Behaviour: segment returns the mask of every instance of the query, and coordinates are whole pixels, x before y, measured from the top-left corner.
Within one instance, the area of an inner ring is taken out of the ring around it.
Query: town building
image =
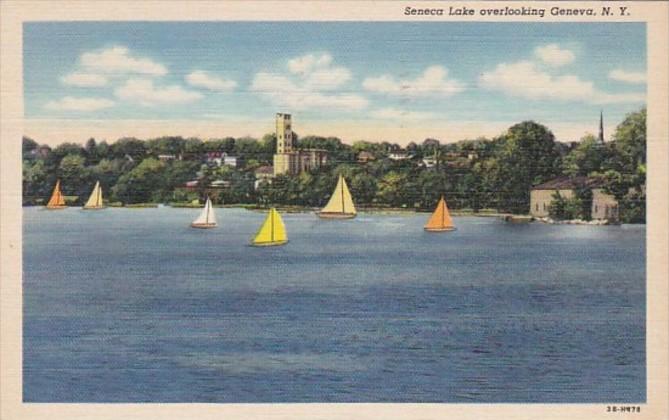
[[[388,156],[389,159],[397,161],[402,160],[406,160],[412,158],[412,156],[408,151],[404,150],[395,150],[397,151],[392,151]]]
[[[370,152],[366,151],[362,151],[358,154],[357,158],[357,162],[363,164],[367,163],[376,159],[375,155]]]
[[[266,183],[271,184],[274,175],[272,166],[267,165],[258,167],[255,171],[255,176],[256,180],[253,187],[257,190],[262,183]]]
[[[205,156],[205,162],[209,164],[214,165],[219,167],[222,166],[238,167],[239,159],[235,156],[230,155],[225,152],[207,152]]]
[[[288,175],[295,175],[312,169],[321,167],[327,163],[327,151],[320,149],[297,149],[294,136],[292,129],[292,120],[290,114],[277,113],[275,118],[276,130],[277,150],[273,160],[273,172],[274,176],[287,174]]]
[[[592,191],[591,219],[596,220],[606,220],[617,221],[619,216],[617,200],[611,195],[606,193],[603,188],[604,184],[600,178],[584,177],[563,177],[557,178],[533,187],[530,192],[530,214],[534,217],[540,218],[549,217],[549,209],[554,199],[554,195],[557,191],[564,199],[569,199],[575,196],[577,189],[587,188]]]

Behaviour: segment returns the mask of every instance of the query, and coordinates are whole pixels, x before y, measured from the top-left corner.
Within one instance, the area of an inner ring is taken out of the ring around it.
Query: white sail
[[[214,210],[211,201],[208,197],[204,207],[202,211],[196,220],[191,224],[196,225],[216,225],[216,219]]]
[[[345,180],[343,176],[340,175],[335,189],[328,203],[321,211],[323,213],[334,213],[355,214],[357,213],[350,193]]]
[[[102,192],[99,181],[97,181],[93,190],[89,198],[84,207],[87,208],[99,208],[103,207]]]

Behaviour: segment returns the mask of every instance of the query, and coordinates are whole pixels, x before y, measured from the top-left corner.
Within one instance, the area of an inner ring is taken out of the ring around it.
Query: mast
[[[271,242],[274,242],[274,210],[273,208],[270,212],[270,232]]]
[[[341,197],[342,209],[342,213],[345,213],[345,209],[344,192],[344,186],[343,177],[340,173],[339,183],[341,183]]]

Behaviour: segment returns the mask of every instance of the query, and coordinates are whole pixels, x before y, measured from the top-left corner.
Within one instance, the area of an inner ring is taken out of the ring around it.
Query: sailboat
[[[53,191],[52,195],[46,206],[47,209],[63,209],[67,207],[65,203],[64,197],[61,191],[60,186],[60,180],[57,180],[56,184]]]
[[[432,232],[438,232],[451,231],[456,229],[453,224],[453,222],[450,215],[443,194],[439,201],[435,210],[431,216],[427,223],[424,227],[425,231]]]
[[[275,208],[271,208],[266,219],[251,243],[252,246],[277,246],[286,244],[288,240],[285,227],[280,215]]]
[[[91,210],[104,209],[105,207],[103,203],[102,192],[99,181],[97,181],[91,194],[88,200],[83,207],[84,210]]]
[[[357,212],[344,177],[340,174],[336,187],[328,203],[321,211],[317,213],[319,217],[329,219],[348,219],[356,217]]]
[[[217,226],[215,214],[211,201],[208,196],[205,205],[202,211],[198,217],[191,223],[191,227],[204,229],[213,228]]]

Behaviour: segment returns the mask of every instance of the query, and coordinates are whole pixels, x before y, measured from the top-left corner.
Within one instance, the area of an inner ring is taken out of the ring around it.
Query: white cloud
[[[43,107],[49,110],[62,111],[69,111],[88,112],[108,108],[114,106],[114,101],[102,98],[97,98],[75,97],[67,96],[59,100],[47,102]]]
[[[575,58],[575,54],[571,51],[567,49],[563,49],[557,44],[553,43],[535,48],[534,55],[547,64],[556,67],[562,66],[573,62]]]
[[[227,92],[234,90],[237,84],[234,80],[227,80],[217,76],[212,75],[204,71],[197,70],[192,72],[186,76],[186,80],[190,85],[203,88],[214,91]]]
[[[325,68],[329,67],[332,62],[332,58],[330,54],[325,53],[318,56],[312,54],[308,54],[288,60],[288,68],[291,73],[301,75],[306,75],[312,72],[314,69]]]
[[[122,46],[115,46],[107,49],[95,52],[88,52],[81,55],[80,60],[80,65],[89,72],[108,74],[138,74],[150,76],[161,76],[167,74],[167,70],[165,66],[148,58],[136,57],[131,56],[129,49]]]
[[[415,121],[431,119],[435,117],[435,114],[431,112],[425,112],[411,111],[403,110],[391,107],[374,110],[370,114],[371,117],[379,119],[390,119],[404,121]]]
[[[421,76],[412,80],[396,80],[392,75],[384,75],[377,77],[366,78],[363,82],[363,87],[369,91],[399,96],[410,96],[414,97],[423,96],[449,96],[464,90],[464,85],[460,82],[454,79],[448,79],[448,70],[441,66],[431,66],[426,69]]]
[[[115,90],[115,95],[121,99],[137,102],[143,106],[153,106],[163,104],[179,104],[190,103],[202,98],[200,93],[183,89],[180,85],[172,85],[161,87],[154,86],[153,81],[149,79],[130,79]]]
[[[621,69],[615,69],[609,72],[608,77],[613,80],[629,83],[635,83],[641,84],[646,82],[646,74],[643,72],[634,72],[628,71]]]
[[[318,55],[308,54],[288,60],[286,73],[266,72],[258,72],[252,81],[251,90],[263,96],[278,105],[296,110],[301,110],[314,108],[335,109],[353,111],[366,108],[369,104],[365,97],[355,94],[341,94],[330,92],[341,87],[351,79],[351,72],[345,67],[332,65],[332,58],[328,53]]]
[[[301,110],[313,108],[317,108],[347,110],[360,110],[367,107],[368,102],[364,97],[354,94],[340,94],[324,93],[311,89],[306,86],[299,86],[287,77],[283,75],[274,73],[261,72],[256,74],[252,83],[251,90],[256,92],[271,100],[278,105],[287,107],[296,110]]]
[[[514,63],[501,63],[492,71],[483,73],[479,78],[479,83],[482,87],[503,92],[511,96],[521,97],[531,99],[549,99],[567,101],[579,101],[597,104],[603,104],[633,102],[641,102],[645,100],[645,95],[640,93],[608,93],[597,90],[592,82],[581,80],[577,75],[568,75],[554,76],[538,69],[535,63],[527,60]]]
[[[99,87],[106,86],[108,82],[107,77],[103,75],[90,73],[75,72],[65,76],[60,79],[63,84],[79,87]]]

